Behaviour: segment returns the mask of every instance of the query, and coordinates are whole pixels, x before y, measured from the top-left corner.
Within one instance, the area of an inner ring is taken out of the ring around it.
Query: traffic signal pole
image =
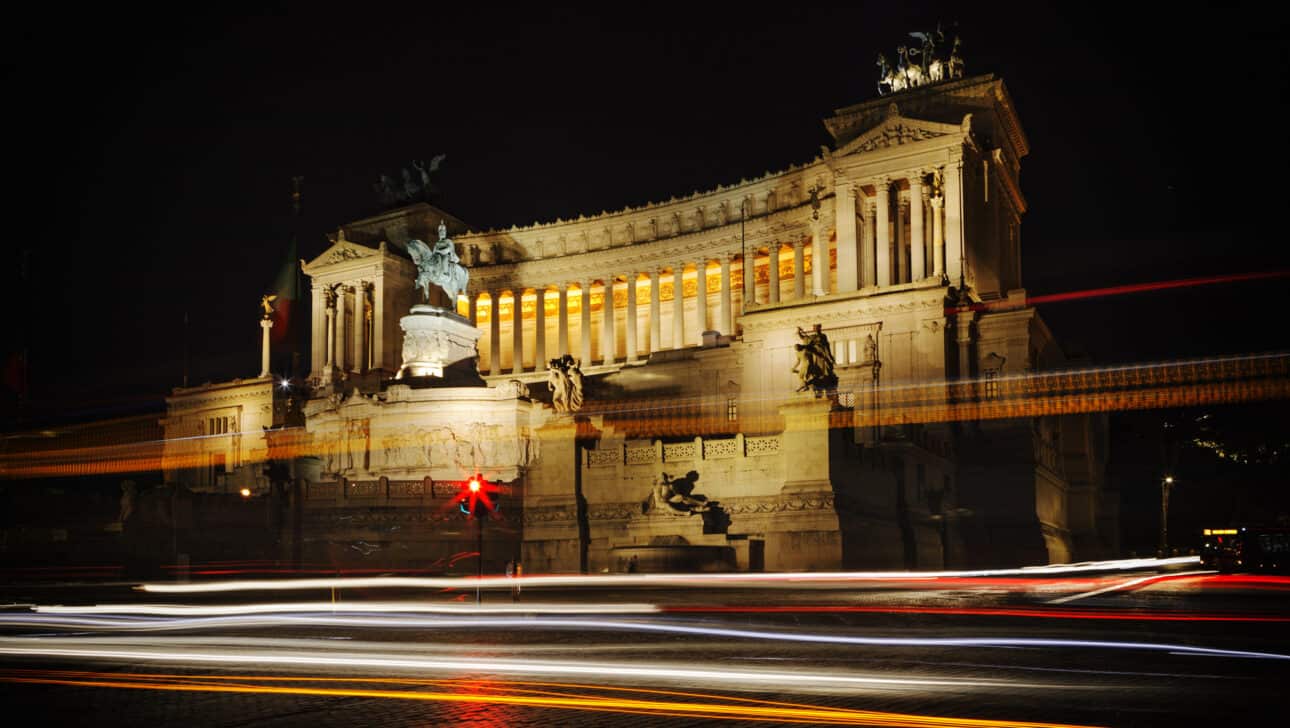
[[[476,519],[478,523],[477,533],[478,543],[478,573],[476,589],[476,603],[478,607],[481,603],[481,592],[480,592],[483,574],[483,535],[485,518],[477,515]]]

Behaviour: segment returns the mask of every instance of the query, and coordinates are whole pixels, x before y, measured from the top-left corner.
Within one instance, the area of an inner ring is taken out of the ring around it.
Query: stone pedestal
[[[403,362],[396,378],[432,376],[442,377],[446,367],[477,356],[477,342],[482,333],[466,319],[452,311],[438,306],[420,304],[413,306],[410,315],[402,317],[400,324],[404,333]]]

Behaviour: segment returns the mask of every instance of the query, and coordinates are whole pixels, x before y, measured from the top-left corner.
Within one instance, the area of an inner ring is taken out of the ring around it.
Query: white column
[[[604,278],[602,304],[602,322],[601,351],[604,364],[611,364],[615,362],[616,350],[615,319],[614,308],[614,289],[615,281],[613,275],[609,275]]]
[[[558,348],[557,353],[561,357],[570,353],[569,344],[568,286],[568,282],[560,282],[558,286],[558,318],[557,322]]]
[[[274,324],[272,319],[268,317],[263,317],[260,322],[262,330],[262,355],[261,360],[262,368],[259,377],[267,377],[270,373],[270,330]]]
[[[930,199],[932,185],[924,184],[922,188],[923,230],[923,236],[925,277],[932,277],[933,257],[932,233],[933,229],[933,211]]]
[[[729,254],[723,254],[720,258],[720,283],[721,287],[720,300],[719,326],[722,333],[729,335],[734,334],[731,283],[731,260],[733,256]]]
[[[541,285],[536,291],[535,316],[535,338],[534,361],[534,372],[540,372],[544,370],[547,362],[545,341],[546,337],[545,306],[546,287]]]
[[[865,274],[866,285],[877,286],[877,256],[878,222],[877,203],[870,205],[866,233],[866,249],[867,253]]]
[[[501,373],[501,361],[500,350],[501,346],[500,323],[500,291],[491,290],[490,298],[490,374],[495,376]]]
[[[580,283],[581,288],[580,331],[580,362],[582,366],[590,366],[592,349],[591,328],[591,279],[583,279]]]
[[[756,303],[755,285],[756,287],[755,265],[754,261],[755,257],[754,253],[745,251],[743,255],[742,264],[742,273],[744,293],[742,307],[744,311],[749,310],[750,304]]]
[[[911,253],[911,281],[918,281],[926,278],[924,216],[922,174],[921,170],[909,177],[910,191]]]
[[[695,341],[697,345],[702,346],[703,342],[703,334],[709,327],[707,306],[708,300],[706,281],[706,259],[700,259],[696,264],[696,322]]]
[[[651,353],[662,350],[661,335],[661,314],[660,287],[660,270],[656,268],[650,271],[650,304],[649,327],[649,339],[647,351]]]
[[[837,291],[853,291],[858,289],[858,275],[859,271],[856,226],[855,201],[855,190],[852,182],[848,180],[838,180],[835,192],[835,228],[837,232]]]
[[[963,234],[961,177],[962,171],[962,149],[951,151],[951,162],[946,167],[944,173],[945,256],[947,274],[952,285],[959,286],[963,273],[963,261],[964,251]]]
[[[877,196],[876,207],[876,229],[875,256],[877,284],[879,287],[890,286],[892,282],[891,272],[891,255],[890,226],[889,215],[890,211],[889,180],[885,178],[881,178],[876,181]]]
[[[637,293],[638,273],[632,272],[627,275],[625,326],[625,353],[626,361],[631,362],[635,361],[637,357]]]
[[[812,250],[813,258],[813,291],[815,296],[822,296],[828,293],[829,258],[823,225],[818,222],[813,222],[812,229],[813,246]]]
[[[367,363],[366,358],[366,291],[367,283],[360,281],[355,285],[354,338],[353,370],[360,373],[365,372]]]
[[[779,241],[770,243],[769,250],[768,263],[769,267],[768,274],[769,287],[768,294],[768,299],[770,303],[779,303],[781,298],[780,289],[779,256],[780,246]],[[795,271],[796,276],[800,271],[800,265]]]
[[[347,341],[345,315],[347,286],[342,285],[337,288],[336,303],[336,342],[334,360],[336,367],[342,371],[348,371],[345,345]]]
[[[335,317],[336,311],[333,302],[329,300],[326,309],[326,345],[324,367],[328,377],[334,364],[335,328]]]
[[[858,268],[857,279],[858,287],[863,288],[872,285],[871,275],[873,256],[870,242],[873,223],[872,218],[869,213],[868,203],[862,192],[857,189],[857,264]]]
[[[373,345],[372,368],[381,368],[391,372],[396,371],[401,363],[401,352],[396,352],[394,362],[387,361],[384,346],[385,327],[384,288],[383,274],[378,273],[378,276],[374,282],[373,313]]]
[[[793,295],[795,299],[799,300],[805,297],[805,282],[804,257],[805,241],[800,238],[793,241],[794,289]]]
[[[945,273],[944,263],[945,259],[945,246],[943,224],[943,211],[944,201],[942,197],[938,196],[931,199],[932,206],[933,234],[933,274],[938,280],[942,280]]]
[[[673,295],[673,306],[672,339],[671,343],[673,349],[680,349],[684,347],[684,315],[683,284],[684,264],[679,262],[673,265]]]
[[[512,373],[519,373],[523,371],[523,320],[522,297],[522,288],[517,288],[513,294],[512,323]]]
[[[897,265],[893,283],[903,283],[908,281],[908,259],[905,246],[905,212],[906,208],[901,199],[899,190],[896,190],[895,244]]]
[[[326,352],[324,348],[328,335],[325,298],[322,287],[316,284],[312,287],[311,334],[310,348],[311,352],[311,376],[316,377],[321,376],[326,356]]]

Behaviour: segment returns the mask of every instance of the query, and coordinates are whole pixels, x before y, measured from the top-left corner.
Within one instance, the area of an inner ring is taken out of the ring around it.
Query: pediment
[[[960,125],[948,124],[903,116],[893,102],[882,120],[844,145],[835,152],[834,157],[875,151],[946,136],[964,136],[970,132],[971,114],[966,115]]]
[[[342,238],[337,240],[327,249],[314,259],[304,264],[303,267],[307,272],[318,268],[326,267],[347,261],[377,256],[380,251]]]

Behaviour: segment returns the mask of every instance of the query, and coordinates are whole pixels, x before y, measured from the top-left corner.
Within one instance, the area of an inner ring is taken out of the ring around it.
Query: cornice
[[[843,321],[850,322],[860,318],[879,318],[885,316],[929,311],[944,315],[945,288],[936,284],[936,288],[895,291],[871,288],[842,296],[836,294],[772,308],[752,309],[737,318],[747,335],[770,330],[781,330],[787,326],[802,326]]]
[[[739,253],[741,248],[739,222],[643,243],[543,259],[472,268],[469,292],[472,296],[482,291],[511,286],[535,287],[582,280],[669,267],[678,262],[689,262],[699,258],[708,259]],[[762,242],[766,239],[784,235],[809,234],[812,210],[809,201],[790,208],[779,210],[744,224],[744,239]]]

